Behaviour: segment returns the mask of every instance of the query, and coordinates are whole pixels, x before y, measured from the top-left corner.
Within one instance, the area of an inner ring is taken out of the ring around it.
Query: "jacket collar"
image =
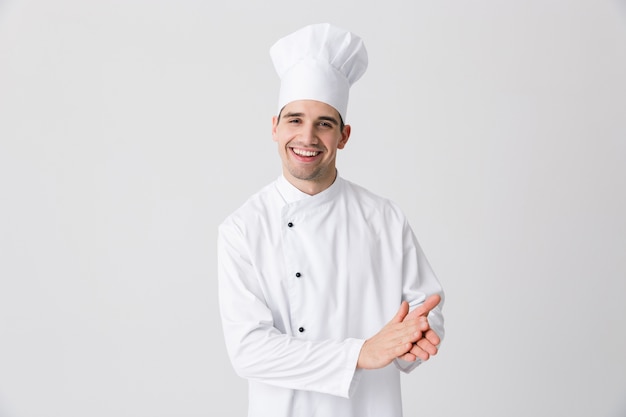
[[[338,173],[334,182],[326,189],[318,194],[312,195],[307,194],[301,191],[293,185],[282,175],[277,179],[276,184],[277,190],[287,205],[307,199],[312,202],[315,201],[323,202],[333,198],[336,194],[341,186],[342,180]]]

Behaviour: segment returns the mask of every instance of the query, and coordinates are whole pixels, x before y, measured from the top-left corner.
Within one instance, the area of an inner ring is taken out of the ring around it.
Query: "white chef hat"
[[[368,63],[367,51],[361,38],[346,30],[325,23],[306,26],[278,40],[270,49],[270,55],[281,82],[278,107],[278,112],[291,101],[309,99],[323,102],[334,107],[345,121],[350,87],[365,73]]]

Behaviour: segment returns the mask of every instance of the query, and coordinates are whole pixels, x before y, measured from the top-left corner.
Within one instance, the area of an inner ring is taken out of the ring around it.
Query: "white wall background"
[[[0,0],[0,417],[138,417],[245,416],[246,383],[233,374],[223,346],[216,299],[216,226],[247,197],[279,174],[279,160],[269,131],[279,85],[267,51],[276,39],[306,24],[329,21],[362,35],[370,53],[370,70],[353,88],[348,120],[354,135],[338,161],[342,175],[400,203],[447,292],[447,337],[439,355],[403,381],[406,416],[563,416],[626,417],[626,1],[620,0],[343,1],[294,2],[245,0],[237,2],[138,0],[85,1]]]

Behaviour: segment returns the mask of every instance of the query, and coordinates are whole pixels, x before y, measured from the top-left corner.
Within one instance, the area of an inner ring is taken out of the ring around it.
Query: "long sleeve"
[[[250,253],[249,245],[244,238],[244,232],[232,222],[226,222],[220,226],[218,236],[218,273],[220,310],[227,350],[236,372],[242,377],[285,388],[320,392],[348,398],[356,368],[356,364],[363,340],[355,339],[309,341],[287,333],[282,322],[269,307]],[[273,300],[287,303],[289,300]]]
[[[405,220],[403,231],[403,300],[409,301],[410,312],[423,303],[428,296],[435,294],[441,295],[441,302],[428,314],[428,320],[431,327],[442,341],[445,335],[444,322],[442,311],[445,296],[442,287],[434,274],[430,265],[409,224]],[[394,361],[395,365],[402,371],[406,373],[410,372],[423,362],[419,359],[414,362],[408,362],[401,360]]]

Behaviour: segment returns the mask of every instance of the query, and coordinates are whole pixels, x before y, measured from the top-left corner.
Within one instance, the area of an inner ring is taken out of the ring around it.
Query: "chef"
[[[282,175],[259,191],[223,221],[218,230],[218,272],[220,311],[227,350],[235,372],[249,381],[248,403],[249,417],[398,417],[402,415],[400,372],[408,373],[437,353],[444,332],[442,310],[444,293],[400,207],[337,174],[336,153],[345,147],[350,136],[350,125],[345,124],[350,86],[365,73],[369,59],[362,39],[350,32],[326,23],[307,26],[277,41],[269,51],[281,82],[277,112],[273,118],[272,135],[282,161]]]

